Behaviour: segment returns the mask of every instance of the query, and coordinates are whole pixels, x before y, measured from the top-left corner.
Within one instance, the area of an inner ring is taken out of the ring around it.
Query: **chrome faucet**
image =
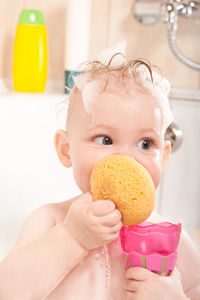
[[[168,31],[168,40],[171,50],[176,57],[178,59],[184,64],[191,68],[195,70],[200,71],[200,63],[197,63],[188,58],[184,55],[182,53],[178,48],[176,44],[176,36],[178,27],[178,23],[179,17],[194,18],[200,18],[200,1],[172,0],[162,0],[164,1],[156,0],[135,0],[133,7],[133,14],[136,19],[142,24],[146,25],[150,25],[155,23],[159,21],[163,22],[167,25]]]

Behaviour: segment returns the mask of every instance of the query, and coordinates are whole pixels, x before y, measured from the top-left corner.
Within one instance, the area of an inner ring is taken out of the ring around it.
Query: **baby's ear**
[[[69,145],[68,141],[67,132],[63,130],[59,130],[58,132],[57,130],[55,137],[54,142],[58,157],[59,157],[59,159],[64,166],[68,168],[72,166],[71,157],[70,159],[69,150]]]
[[[171,151],[171,142],[169,140],[165,140],[164,142],[164,146],[163,161],[163,169],[164,169],[169,158]]]

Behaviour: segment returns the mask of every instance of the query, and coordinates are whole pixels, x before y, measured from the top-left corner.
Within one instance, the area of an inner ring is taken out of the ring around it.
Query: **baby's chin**
[[[161,174],[160,174],[156,176],[152,176],[152,178],[154,185],[155,189],[157,189],[160,184],[161,178]]]
[[[91,192],[90,182],[88,181],[89,182],[85,182],[79,181],[75,179],[76,183],[76,184],[82,193],[84,193]]]

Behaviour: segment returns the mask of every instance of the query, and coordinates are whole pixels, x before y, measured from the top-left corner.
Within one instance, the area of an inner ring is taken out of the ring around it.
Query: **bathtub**
[[[34,210],[44,204],[63,201],[81,193],[73,180],[72,168],[67,169],[62,166],[57,157],[54,147],[54,137],[56,130],[64,127],[64,116],[60,118],[58,112],[59,104],[66,99],[64,94],[27,94],[6,92],[0,94],[0,202],[0,259],[2,259],[13,245],[27,216]],[[184,227],[197,242],[196,234],[200,226],[200,203],[199,199],[200,191],[199,177],[200,171],[200,156],[199,152],[200,146],[200,92],[193,92],[180,91],[174,94],[175,104],[174,112],[176,122],[184,131],[184,140],[180,150],[172,154],[163,177],[163,181],[159,190],[156,210],[174,222],[182,222]]]

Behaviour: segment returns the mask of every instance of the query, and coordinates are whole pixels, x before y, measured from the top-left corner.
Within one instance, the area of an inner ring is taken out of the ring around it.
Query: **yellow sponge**
[[[120,155],[112,155],[104,158],[97,163],[93,169],[90,180],[92,196],[94,200],[110,200],[114,202],[117,209],[122,213],[122,221],[124,225],[135,225],[140,223],[147,219],[153,210],[155,202],[155,188],[150,175],[145,168],[136,161],[129,157]]]

